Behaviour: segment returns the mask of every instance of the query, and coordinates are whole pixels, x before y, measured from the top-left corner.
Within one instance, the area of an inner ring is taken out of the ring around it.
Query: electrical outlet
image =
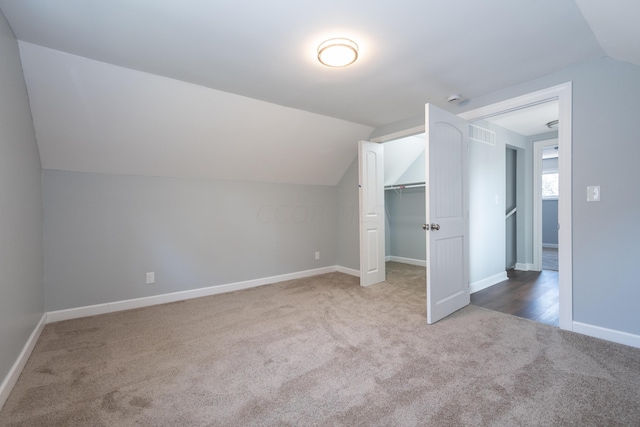
[[[600,200],[600,186],[588,186],[587,189],[587,201],[590,202],[599,202]]]
[[[147,272],[146,275],[146,284],[154,284],[155,282],[155,273],[153,272]]]
[[[320,253],[321,252],[317,251],[315,253],[315,260],[319,260],[320,258]]]

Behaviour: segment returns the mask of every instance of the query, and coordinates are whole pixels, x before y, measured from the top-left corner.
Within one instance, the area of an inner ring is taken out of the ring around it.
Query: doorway
[[[472,153],[472,170],[478,182],[471,200],[471,244],[475,255],[481,247],[493,249],[471,259],[473,294],[471,298],[471,304],[558,327],[558,283],[557,272],[540,272],[540,256],[532,256],[531,248],[540,255],[542,250],[536,244],[542,231],[536,224],[531,228],[532,217],[534,224],[538,216],[533,213],[542,208],[537,201],[541,179],[534,156],[542,155],[533,147],[542,146],[540,140],[548,140],[547,145],[557,145],[557,130],[549,128],[548,123],[558,123],[558,100],[553,100],[491,117],[472,123],[491,135],[490,144],[474,139],[470,141]],[[499,242],[504,242],[504,257],[499,256]],[[556,231],[555,248],[549,250],[557,250],[557,214],[553,226]],[[497,241],[492,247],[486,242],[492,239]],[[554,166],[555,178],[557,183],[557,162]],[[525,172],[527,163],[535,165]],[[494,279],[487,282],[479,282],[487,277]],[[556,185],[556,200],[551,202],[557,205],[557,189]],[[531,193],[535,196],[531,204]],[[498,272],[505,272],[501,278]],[[490,199],[495,193],[495,201]]]
[[[559,272],[541,271],[542,238],[537,229],[534,236],[535,244],[524,244],[518,239],[518,255],[519,261],[515,266],[522,271],[512,270],[522,274],[518,281],[527,285],[544,283],[557,280],[558,310],[558,326],[562,329],[573,330],[572,310],[571,233],[571,143],[571,83],[558,86],[465,113],[460,115],[468,120],[490,120],[505,113],[521,111],[529,107],[536,106],[556,100],[558,107],[558,114],[556,123],[545,123],[548,127],[557,126],[558,165],[559,191],[563,196],[558,199],[558,222],[561,226],[558,232]],[[532,189],[537,187],[534,183],[533,163],[532,153],[525,163],[526,174]],[[529,208],[523,211],[526,228],[533,229],[533,207],[530,202]],[[547,278],[551,274],[555,274],[557,279]],[[497,285],[493,292],[498,292]],[[533,201],[533,196],[528,199]],[[540,251],[538,256],[538,246]]]
[[[560,189],[566,196],[559,200],[559,222],[562,226],[559,232],[559,262],[562,273],[559,277],[559,328],[573,330],[572,307],[571,243],[571,205],[570,201],[571,185],[571,159],[569,154],[571,150],[571,84],[567,83],[558,86],[515,98],[461,114],[459,118],[470,121],[489,118],[510,111],[520,110],[525,107],[539,104],[553,100],[558,100],[559,108],[559,120],[558,137],[560,157],[559,172],[565,178],[560,181]],[[419,126],[374,139],[373,142],[381,143],[406,136],[414,135],[425,130],[425,126]],[[531,247],[524,247],[526,267],[533,266]],[[361,257],[367,252],[368,248],[363,246],[361,238]],[[568,154],[562,157],[563,152]],[[531,170],[530,164],[527,170]]]
[[[385,261],[426,267],[426,252],[425,233],[421,227],[424,222],[425,214],[425,134],[420,134],[390,141],[384,143],[384,180],[385,190],[384,194],[385,208]]]

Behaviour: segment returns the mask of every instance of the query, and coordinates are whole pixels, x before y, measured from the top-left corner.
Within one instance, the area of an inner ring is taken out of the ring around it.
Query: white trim
[[[620,331],[574,321],[573,324],[573,331],[582,334],[601,339],[633,347],[640,348],[640,335],[636,335]]]
[[[487,118],[505,113],[522,109],[534,105],[543,103],[553,99],[559,98],[559,95],[568,89],[571,90],[571,82],[566,83],[506,100],[472,110],[459,114],[459,117],[469,121]],[[559,131],[561,130],[559,124]]]
[[[269,277],[190,290],[164,294],[140,298],[87,306],[49,312],[47,316],[47,323],[127,310],[196,298],[224,293],[256,287],[291,280],[293,280],[337,271],[336,265],[327,267]]]
[[[556,248],[556,250],[559,246],[558,244],[544,243],[542,243],[542,247],[545,248]]]
[[[357,277],[360,277],[360,271],[358,270],[353,269],[341,266],[336,266],[336,271],[342,273]]]
[[[420,134],[425,132],[425,125],[418,126],[396,132],[389,134],[370,139],[371,142],[382,143],[387,142],[398,139],[416,135]]]
[[[471,283],[469,289],[470,287],[470,293],[474,293],[492,286],[508,279],[507,273],[505,271],[475,282]]]
[[[390,256],[389,259],[391,261],[406,264],[418,266],[426,267],[426,260],[413,259],[409,258]]]
[[[514,268],[515,270],[524,271],[532,271],[533,269],[533,264],[527,263],[516,263],[515,267]]]
[[[573,330],[573,287],[572,264],[572,155],[572,83],[568,82],[563,84],[507,100],[460,114],[459,116],[467,120],[477,120],[556,99],[558,100],[559,108],[558,142],[559,150],[559,163],[558,168],[561,175],[559,192],[561,196],[559,202],[559,216],[558,221],[561,226],[559,232],[559,328],[567,330]]]
[[[385,258],[385,262],[390,262],[392,257],[390,256],[386,256]]]
[[[0,386],[0,411],[6,402],[22,371],[27,362],[44,327],[47,322],[47,314],[44,313],[26,343],[16,361]]]

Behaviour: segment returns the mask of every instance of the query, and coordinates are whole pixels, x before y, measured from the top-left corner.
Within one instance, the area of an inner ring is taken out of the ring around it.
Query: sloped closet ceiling
[[[26,43],[19,42],[43,168],[102,173],[328,185],[336,185],[352,161],[357,141],[368,137],[374,128],[269,103],[159,76],[112,65]]]

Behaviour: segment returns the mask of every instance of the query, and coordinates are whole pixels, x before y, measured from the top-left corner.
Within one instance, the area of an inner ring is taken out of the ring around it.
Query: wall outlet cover
[[[600,195],[601,197],[600,190],[600,186],[588,186],[587,189],[587,201],[592,202],[600,201]]]

